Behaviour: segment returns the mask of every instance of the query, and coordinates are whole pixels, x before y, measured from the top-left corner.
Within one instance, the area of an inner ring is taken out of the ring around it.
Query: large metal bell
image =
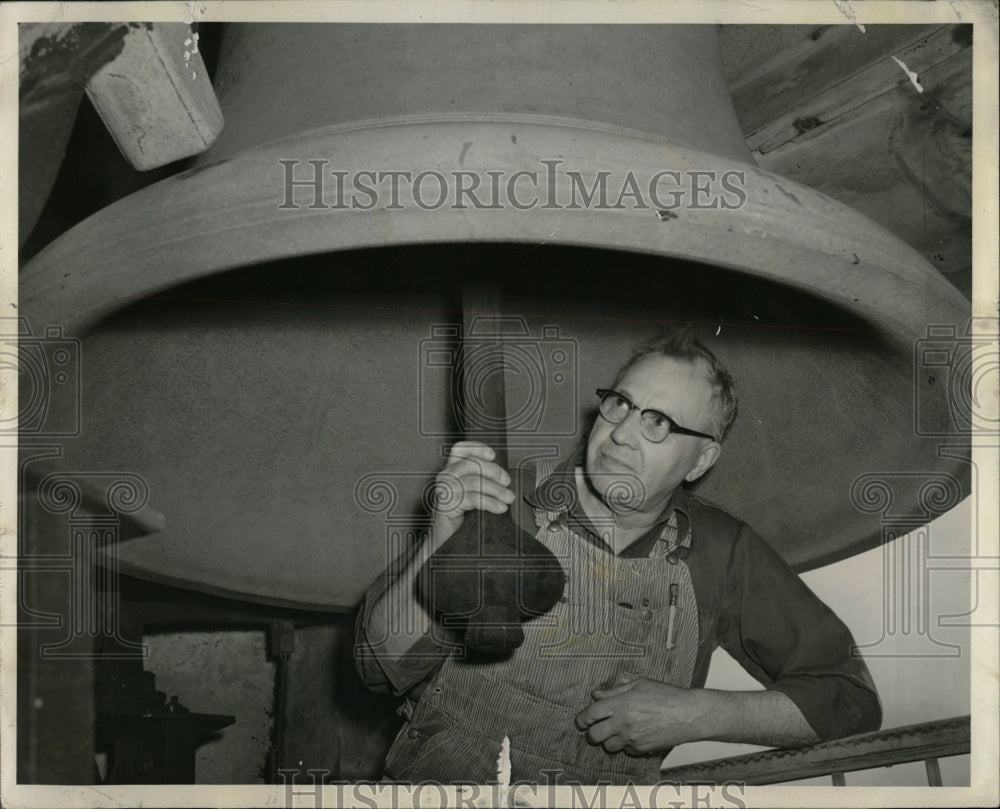
[[[587,393],[610,382],[633,341],[665,322],[693,322],[737,376],[743,407],[722,459],[698,489],[755,525],[800,570],[832,562],[880,543],[887,487],[893,514],[919,525],[959,501],[968,491],[968,464],[937,446],[961,444],[964,384],[921,365],[922,347],[959,343],[970,316],[970,303],[915,251],[834,199],[755,167],[747,151],[721,73],[713,27],[404,25],[227,25],[214,83],[227,123],[217,143],[189,169],[107,207],[47,247],[22,271],[20,311],[38,330],[52,324],[83,340],[81,432],[61,447],[65,468],[132,471],[146,478],[152,506],[168,518],[165,532],[117,547],[123,570],[208,591],[319,609],[349,609],[388,561],[423,529],[420,498],[457,430],[451,403],[464,283],[471,278],[500,286],[505,314],[523,316],[524,332],[509,338],[508,412],[520,415],[508,434],[512,463],[569,450],[591,411]],[[478,180],[477,205],[456,190]]]

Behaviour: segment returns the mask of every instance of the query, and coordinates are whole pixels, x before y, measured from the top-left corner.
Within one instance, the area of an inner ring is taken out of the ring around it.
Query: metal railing
[[[764,785],[830,775],[835,786],[845,786],[844,773],[924,760],[929,786],[942,786],[939,759],[969,753],[971,745],[971,716],[962,716],[852,736],[803,748],[770,750],[669,768],[661,771],[661,780],[668,783],[717,783],[738,782],[748,785]]]

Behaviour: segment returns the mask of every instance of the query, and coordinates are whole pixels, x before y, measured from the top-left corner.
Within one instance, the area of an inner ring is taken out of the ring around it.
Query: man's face
[[[586,455],[586,470],[591,487],[615,512],[638,511],[658,514],[680,483],[697,479],[715,462],[720,450],[719,444],[708,439],[673,433],[660,443],[654,443],[645,438],[640,431],[640,411],[648,409],[656,410],[670,417],[681,426],[710,433],[714,432],[711,387],[701,364],[651,355],[637,362],[615,386],[615,390],[627,397],[637,407],[619,424],[613,424],[598,415],[589,437]],[[622,492],[637,491],[638,497],[622,497]]]

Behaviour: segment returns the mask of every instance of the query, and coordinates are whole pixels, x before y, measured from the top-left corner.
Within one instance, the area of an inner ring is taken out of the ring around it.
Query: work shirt
[[[526,495],[515,517],[558,557],[568,576],[563,597],[549,614],[525,623],[525,643],[508,659],[489,662],[467,660],[444,633],[421,638],[406,656],[391,661],[368,631],[367,615],[390,583],[385,575],[370,589],[358,620],[356,655],[359,672],[369,687],[402,695],[418,684],[430,683],[417,703],[404,706],[409,718],[387,757],[386,776],[399,780],[480,781],[492,778],[502,736],[510,737],[513,777],[530,781],[655,782],[664,751],[643,758],[607,752],[589,744],[572,719],[592,701],[591,692],[639,675],[683,687],[703,687],[712,651],[719,644],[768,689],[783,691],[799,708],[822,741],[879,727],[882,710],[864,661],[852,656],[853,639],[844,625],[748,526],[720,509],[679,489],[658,520],[645,535],[615,556],[608,526],[593,523],[577,500],[575,463],[541,462],[536,486],[530,478],[519,481]]]

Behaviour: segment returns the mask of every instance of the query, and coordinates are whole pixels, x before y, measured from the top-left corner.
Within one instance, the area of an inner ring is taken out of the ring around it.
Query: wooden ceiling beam
[[[903,66],[918,75],[969,47],[971,42],[960,26],[901,25],[872,27],[864,34],[852,26],[824,29],[815,41],[785,50],[733,82],[731,89],[733,102],[751,150],[758,154],[766,154],[811,130],[853,110],[904,83],[912,82]]]

